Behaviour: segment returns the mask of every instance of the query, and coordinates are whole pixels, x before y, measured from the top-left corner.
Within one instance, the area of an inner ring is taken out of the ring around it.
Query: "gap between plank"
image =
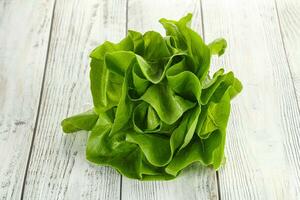
[[[200,0],[200,6],[201,18],[202,30],[202,34],[203,40],[205,43],[205,34],[204,19],[203,8],[202,4],[202,0]],[[220,182],[219,177],[219,172],[217,171],[215,171],[215,173],[217,184],[217,198],[220,200],[221,200]]]
[[[129,5],[129,0],[126,0],[126,9],[125,7],[126,11],[126,16],[124,17],[126,17],[125,32],[125,36],[127,36],[128,30],[128,9],[129,11],[128,7],[129,9],[128,3]],[[119,196],[120,194],[120,200],[122,200],[122,187],[123,181],[123,177],[120,173],[120,191]]]
[[[51,18],[49,34],[48,41],[48,46],[47,46],[45,62],[43,74],[41,87],[38,105],[37,114],[34,126],[32,138],[31,142],[30,147],[29,153],[26,165],[25,172],[23,180],[22,188],[21,193],[21,200],[23,200],[24,196],[26,180],[31,157],[33,145],[37,129],[38,122],[40,114],[41,105],[44,87],[45,79],[46,74],[49,55],[50,44],[52,33],[53,22],[55,9],[56,4],[56,0],[54,0],[53,6],[52,9],[52,14]]]
[[[220,185],[219,172],[220,171],[216,171],[216,175],[217,185],[217,191],[218,199],[221,200],[221,196]]]
[[[120,200],[122,200],[122,175],[120,175],[120,195],[119,193],[120,197]]]
[[[204,20],[203,11],[202,0],[200,0],[200,13],[201,11],[200,15],[201,13],[201,18],[202,32],[203,41],[205,41],[205,36],[204,32],[205,34],[204,27]]]
[[[298,96],[297,96],[295,84],[294,79],[292,74],[290,65],[289,60],[288,58],[286,49],[285,44],[283,37],[283,34],[282,27],[280,19],[278,9],[277,2],[278,1],[274,0],[275,7],[277,18],[279,28],[280,32],[281,40],[283,47],[284,52],[286,61],[287,63],[289,74],[291,78],[292,82],[293,90],[293,94],[294,92],[295,98],[297,103],[298,113],[300,113],[300,109]]]
[[[129,5],[128,7],[129,3],[129,0],[126,0],[126,17],[125,15],[126,19],[125,30],[125,34],[127,37],[128,27],[128,11]]]

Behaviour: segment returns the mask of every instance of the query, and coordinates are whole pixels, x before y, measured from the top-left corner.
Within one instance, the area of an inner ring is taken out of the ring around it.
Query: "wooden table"
[[[1,0],[0,5],[0,200],[23,199],[34,200],[54,199],[153,200],[234,199],[240,200],[249,199],[300,199],[300,8],[300,0],[153,0],[149,1],[127,0]],[[127,28],[144,32],[151,29],[164,33],[158,21],[161,17],[177,19],[191,11],[194,15],[192,26],[209,42],[218,37],[226,37],[229,47],[223,57],[213,62],[213,70],[223,65],[226,70],[233,70],[244,86],[243,93],[233,101],[226,146],[227,164],[217,172],[211,169],[194,165],[186,171],[176,180],[167,182],[141,182],[124,178],[110,168],[94,166],[85,160],[86,132],[67,136],[61,133],[60,121],[65,117],[83,111],[91,106],[91,98],[89,90],[89,52],[105,40],[118,41],[126,35]]]

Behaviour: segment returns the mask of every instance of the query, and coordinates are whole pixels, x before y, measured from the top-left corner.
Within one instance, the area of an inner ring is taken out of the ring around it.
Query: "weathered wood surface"
[[[299,179],[300,116],[293,85],[293,80],[290,73],[283,45],[274,1],[266,0],[220,0],[203,1],[204,33],[208,41],[220,36],[225,37],[228,42],[228,50],[220,64],[225,65],[226,69],[233,70],[243,83],[244,89],[240,96],[234,100],[232,113],[228,129],[226,152],[227,156],[227,163],[221,170],[219,174],[220,195],[221,199],[299,199],[300,190]]]
[[[38,1],[2,0],[0,6],[0,199],[121,199],[125,200],[146,199],[300,199],[300,113],[299,109],[300,89],[300,3],[296,0],[190,0],[155,0],[151,1],[123,0],[86,1],[54,0]],[[165,33],[157,20],[162,17],[178,19],[188,12],[194,13],[192,27],[205,36],[206,43],[220,36],[228,40],[228,48],[223,58],[213,61],[213,70],[222,65],[228,70],[233,70],[243,83],[244,89],[240,96],[233,101],[231,117],[229,123],[226,150],[227,162],[217,175],[213,170],[194,165],[187,170],[176,180],[165,182],[140,182],[122,177],[110,168],[92,165],[85,161],[85,146],[87,134],[83,132],[73,135],[63,135],[59,123],[65,117],[85,110],[92,105],[89,90],[89,52],[105,40],[117,41],[124,37],[128,28],[144,32],[150,29]]]
[[[49,38],[53,6],[53,0],[45,1],[36,1],[38,0],[26,1],[16,0],[14,1],[4,0],[0,2],[0,199],[18,199],[20,198],[28,159],[37,115],[44,71],[47,54],[47,49]]]
[[[278,14],[279,19],[278,19],[281,31],[283,43],[284,43],[284,49],[288,60],[287,61],[289,65],[293,81],[294,81],[295,89],[297,96],[299,106],[300,104],[300,1],[296,0],[276,0],[276,7]]]
[[[40,114],[33,145],[32,153],[24,187],[24,199],[108,199],[112,200],[119,199],[120,189],[120,175],[108,167],[97,167],[88,163],[85,158],[85,146],[87,134],[83,132],[73,135],[64,135],[61,130],[60,121],[67,116],[89,109],[92,105],[89,90],[89,52],[106,39],[116,41],[124,37],[126,24],[126,3],[123,1],[100,1],[96,0],[90,1],[80,1],[82,0],[68,1],[60,0],[56,2],[54,14],[48,62],[45,72],[46,76],[43,90]]]

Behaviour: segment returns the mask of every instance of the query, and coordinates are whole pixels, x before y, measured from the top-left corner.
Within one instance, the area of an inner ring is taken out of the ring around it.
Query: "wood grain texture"
[[[63,135],[60,125],[60,121],[67,116],[83,111],[92,107],[92,101],[90,97],[89,84],[89,54],[91,50],[106,40],[116,41],[125,36],[126,20],[126,6],[125,1],[111,0],[100,1],[96,0],[88,1],[74,0],[76,1],[62,0],[58,0],[55,7],[53,26],[49,54],[48,64],[46,68],[46,75],[42,97],[41,110],[36,133],[25,186],[24,191],[24,199],[108,199],[112,200],[119,199],[120,189],[120,177],[112,168],[100,167],[89,164],[85,158],[85,146],[88,135],[84,132],[72,135]]]
[[[142,182],[137,180],[133,180],[123,177],[122,184],[122,200],[180,200],[187,199],[191,200],[206,199],[218,199],[217,182],[214,170],[203,167],[196,163],[192,165],[181,173],[175,180],[167,181],[150,181]]]
[[[220,172],[220,199],[300,199],[299,169],[300,165],[300,157],[299,153],[300,145],[300,117],[288,64],[285,55],[274,1],[268,0],[203,0],[203,12],[205,36],[209,40],[222,36],[227,39],[229,47],[222,62],[215,62],[215,65],[225,65],[228,70],[232,69],[241,80],[244,86],[243,93],[234,100],[227,140],[226,153],[228,158],[225,166]]]
[[[45,64],[51,23],[51,19],[53,8],[53,0],[44,0],[40,1],[34,0],[30,1],[14,0],[2,0],[0,3],[0,199],[20,199],[22,188],[29,153],[36,119]]]
[[[275,0],[276,3],[280,26],[285,49],[286,50],[286,54],[291,72],[295,86],[298,100],[298,104],[300,104],[300,1],[296,0]]]
[[[143,182],[133,180],[123,177],[122,184],[122,200],[138,200],[143,199],[159,200],[174,199],[172,200],[181,199],[187,199],[191,200],[196,199],[217,199],[218,197],[216,176],[214,170],[200,167],[199,165],[193,165],[176,179],[171,181]],[[200,33],[202,29],[201,12],[200,1],[195,0],[191,1],[186,1],[182,0],[178,1],[173,0],[161,1],[162,0],[145,1],[129,0],[128,5],[128,28],[142,32],[153,30],[157,31],[165,35],[164,31],[158,20],[163,17],[171,19],[178,19],[190,12],[194,13],[192,27]]]

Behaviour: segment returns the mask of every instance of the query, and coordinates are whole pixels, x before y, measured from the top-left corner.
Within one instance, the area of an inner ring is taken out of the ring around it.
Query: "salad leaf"
[[[190,28],[192,14],[189,14],[177,21],[164,19],[159,20],[167,32],[165,37],[154,31],[150,31],[143,34],[132,30],[128,31],[128,35],[123,40],[116,44],[107,41],[91,52],[91,58],[90,81],[94,107],[89,111],[64,119],[61,124],[65,134],[83,130],[90,132],[86,148],[86,158],[94,163],[113,167],[120,173],[130,178],[142,180],[167,180],[175,178],[186,167],[195,162],[218,169],[223,162],[226,130],[230,112],[230,102],[242,89],[242,85],[232,72],[226,73],[221,68],[210,77],[209,72],[211,56],[216,55],[220,56],[224,53],[227,46],[225,39],[216,39],[207,46],[200,36]]]

